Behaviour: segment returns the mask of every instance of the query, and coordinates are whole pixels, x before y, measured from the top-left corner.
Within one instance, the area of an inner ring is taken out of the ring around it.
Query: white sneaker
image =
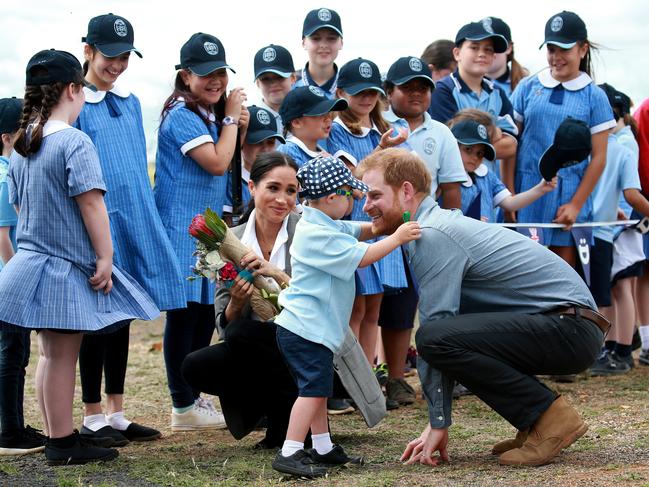
[[[220,413],[215,406],[212,400],[210,399],[202,398],[204,397],[200,396],[195,401],[198,405],[200,407],[206,408],[210,410],[211,412],[219,414]]]
[[[171,427],[172,431],[189,431],[215,429],[223,429],[227,427],[223,414],[217,411],[214,412],[204,406],[199,405],[198,400],[194,404],[193,408],[183,413],[177,413],[172,411],[172,416]]]

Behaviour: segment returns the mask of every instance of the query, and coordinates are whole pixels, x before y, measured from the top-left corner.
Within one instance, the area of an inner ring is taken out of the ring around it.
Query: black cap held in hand
[[[590,129],[586,123],[580,120],[568,117],[560,125],[555,134],[553,143],[545,152],[542,156],[539,163],[539,169],[541,174],[546,181],[551,181],[560,169],[581,163],[587,158],[592,150],[592,145]]]

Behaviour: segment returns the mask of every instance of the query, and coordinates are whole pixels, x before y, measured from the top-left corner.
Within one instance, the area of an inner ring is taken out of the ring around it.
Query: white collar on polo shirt
[[[561,82],[552,77],[550,69],[548,68],[539,72],[537,76],[542,85],[547,88],[553,88],[561,84],[562,84],[565,89],[571,91],[577,91],[587,86],[592,82],[592,78],[586,73],[582,72],[575,78],[565,82]]]

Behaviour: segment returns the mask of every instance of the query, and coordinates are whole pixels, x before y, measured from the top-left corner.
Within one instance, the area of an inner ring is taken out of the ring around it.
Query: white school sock
[[[128,420],[124,417],[123,411],[119,411],[110,415],[106,415],[105,418],[108,424],[115,429],[119,431],[125,431],[132,422]]]
[[[649,350],[649,325],[642,325],[640,326],[639,327],[639,332],[641,339],[642,345],[642,349],[645,350]]]
[[[105,418],[104,414],[97,414],[88,416],[84,416],[83,423],[84,426],[94,432],[95,432],[104,427],[109,425]]]
[[[300,450],[304,448],[304,443],[291,440],[285,440],[285,441],[282,447],[281,453],[283,457],[288,457]]]
[[[333,448],[333,444],[330,437],[330,433],[328,432],[326,433],[312,435],[312,440],[313,446],[319,455],[323,455],[329,453]]]

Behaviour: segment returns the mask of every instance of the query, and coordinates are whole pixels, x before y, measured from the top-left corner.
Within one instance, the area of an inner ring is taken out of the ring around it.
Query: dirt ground
[[[399,458],[406,443],[418,435],[426,422],[426,403],[420,397],[413,406],[391,411],[388,417],[373,429],[368,429],[357,413],[330,418],[333,439],[355,454],[365,456],[369,463],[364,467],[346,469],[334,472],[328,478],[312,481],[310,485],[373,486],[473,486],[477,485],[528,486],[543,485],[572,486],[649,485],[649,367],[636,367],[630,374],[613,378],[584,378],[573,384],[547,383],[563,394],[575,405],[589,425],[589,431],[550,465],[537,468],[501,467],[489,452],[492,443],[515,434],[515,430],[475,397],[464,397],[454,403],[454,424],[450,430],[450,463],[437,468],[401,465]],[[53,468],[46,465],[42,455],[0,458],[0,486],[200,486],[221,485],[225,486],[295,484],[302,482],[283,477],[269,467],[275,452],[257,452],[251,448],[263,435],[257,431],[241,441],[234,440],[226,430],[200,433],[170,433],[170,404],[160,344],[162,337],[162,320],[150,323],[136,323],[132,328],[125,411],[130,419],[158,428],[163,432],[163,439],[152,443],[133,444],[120,449],[120,457],[115,461],[103,464]],[[33,377],[36,359],[35,338],[33,334],[33,356],[28,373],[25,403],[27,423],[38,428],[40,420],[33,388]],[[75,404],[75,423],[80,426],[83,417],[79,386]],[[410,381],[419,390],[417,378],[413,376]]]

